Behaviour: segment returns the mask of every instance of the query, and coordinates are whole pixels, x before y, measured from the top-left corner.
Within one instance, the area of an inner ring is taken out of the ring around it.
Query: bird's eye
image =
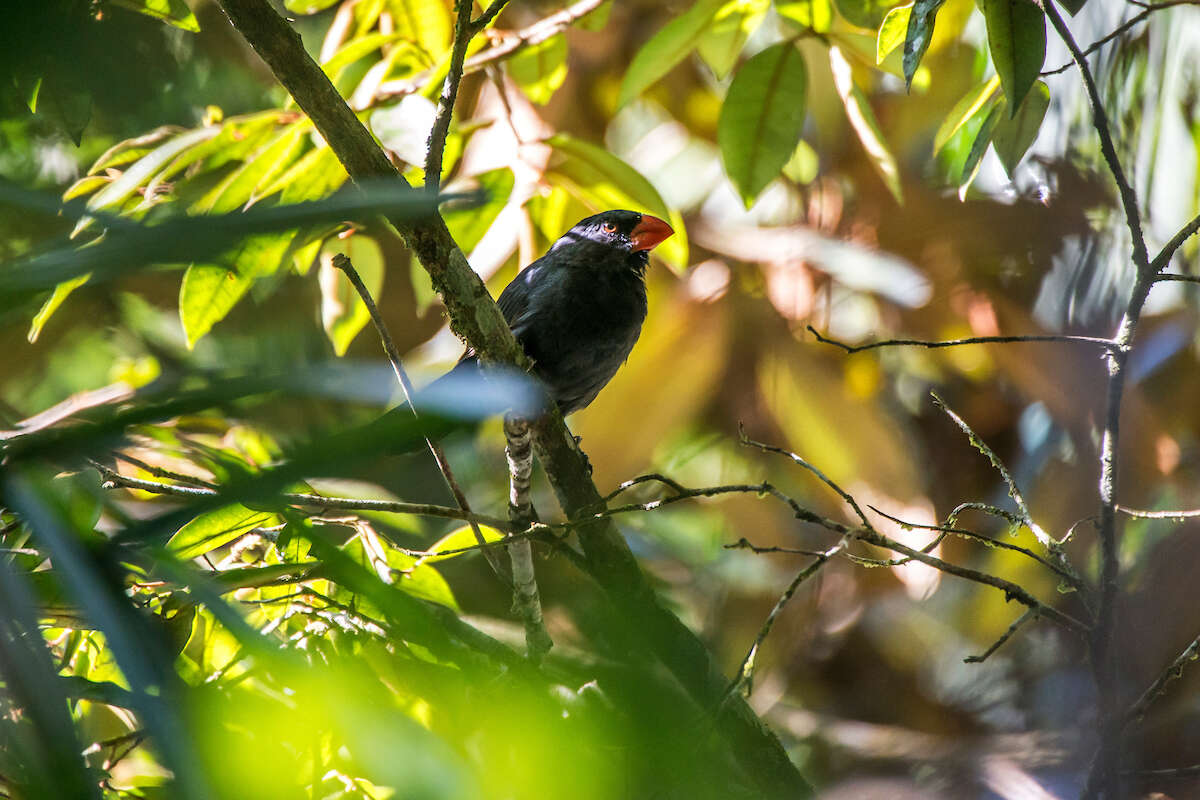
[[[608,233],[615,233],[618,227],[613,223],[607,222],[602,225],[603,230]]]

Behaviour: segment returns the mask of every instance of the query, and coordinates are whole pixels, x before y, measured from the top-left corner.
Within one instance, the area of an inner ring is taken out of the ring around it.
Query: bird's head
[[[591,248],[595,247],[610,248],[621,254],[632,257],[643,266],[647,262],[649,251],[675,233],[665,221],[651,215],[625,210],[612,210],[591,216],[576,224],[551,247],[551,252],[566,248]]]

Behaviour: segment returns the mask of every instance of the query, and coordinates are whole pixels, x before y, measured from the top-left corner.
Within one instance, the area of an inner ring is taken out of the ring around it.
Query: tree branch
[[[859,345],[852,345],[824,336],[809,324],[807,328],[819,342],[832,345],[842,349],[849,353],[855,353],[878,348],[902,346],[911,346],[935,349],[980,344],[1057,342],[1064,343],[1080,343],[1098,345],[1110,350],[1118,346],[1113,340],[1097,337],[1062,335],[983,336],[941,341],[902,339],[892,339],[877,341]]]
[[[435,194],[440,186],[444,148],[451,122],[460,82],[463,76],[463,63],[467,48],[476,31],[470,17],[474,0],[457,0],[457,10],[450,64],[439,100],[436,117],[429,136],[425,164],[425,189]]]
[[[535,664],[540,662],[554,644],[545,628],[529,538],[512,539],[508,548],[513,574],[513,609],[522,620],[525,630],[527,655]],[[510,478],[509,516],[514,532],[529,529],[539,520],[530,496],[533,463],[532,443],[528,422],[509,414],[504,418],[505,450]]]
[[[1098,50],[1106,44],[1122,35],[1145,20],[1155,11],[1182,5],[1200,5],[1200,0],[1165,0],[1165,2],[1146,4],[1134,3],[1142,6],[1144,10],[1120,25],[1111,32],[1097,40],[1082,51],[1082,55],[1087,56]],[[1041,72],[1039,76],[1044,77],[1062,73],[1075,66],[1075,62],[1071,61],[1053,69]]]

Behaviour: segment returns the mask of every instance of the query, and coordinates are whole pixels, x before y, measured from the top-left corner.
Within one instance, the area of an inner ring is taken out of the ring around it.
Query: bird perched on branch
[[[673,229],[660,218],[632,211],[612,210],[583,219],[555,242],[546,254],[523,269],[501,294],[497,303],[514,335],[534,363],[533,374],[545,385],[564,416],[588,406],[627,358],[637,340],[648,309],[644,277],[649,251],[673,234]],[[478,375],[479,365],[473,349],[468,349],[454,369],[438,381]]]

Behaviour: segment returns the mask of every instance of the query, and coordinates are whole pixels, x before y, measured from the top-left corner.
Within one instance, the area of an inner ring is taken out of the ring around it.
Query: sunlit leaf
[[[302,137],[307,126],[296,124],[288,127],[260,150],[252,155],[191,207],[191,213],[227,213],[239,209],[254,199],[256,191],[291,164],[302,146]]]
[[[886,15],[878,30],[876,57],[876,64],[882,64],[886,57],[905,41],[910,17],[913,7],[913,3],[891,9]]]
[[[795,23],[802,28],[821,33],[829,32],[832,26],[833,14],[833,9],[829,0],[777,0],[775,7],[778,14],[784,19]]]
[[[252,510],[239,504],[235,504],[202,514],[178,530],[168,542],[167,547],[181,559],[195,558],[231,542],[254,528],[277,524],[279,517],[270,513]]]
[[[932,39],[937,11],[946,0],[915,0],[909,17],[904,44],[903,68],[906,87],[910,88],[920,62]]]
[[[180,290],[180,318],[189,348],[193,347],[199,339],[210,331],[215,324],[225,317],[249,289],[254,279],[240,274],[237,270],[211,264],[192,264],[185,273]]]
[[[967,122],[986,108],[985,114],[990,112],[990,104],[996,101],[1000,83],[999,76],[993,76],[960,99],[951,110],[936,132],[934,142],[934,154],[938,153]]]
[[[63,194],[63,200],[68,201],[91,193],[103,186],[109,183],[111,179],[106,175],[88,175],[78,180],[67,189]]]
[[[812,182],[819,173],[819,156],[807,142],[802,139],[798,143],[792,155],[784,166],[783,173],[791,180],[799,184],[804,185]]]
[[[164,125],[146,134],[119,142],[108,149],[97,159],[88,171],[88,175],[96,175],[110,168],[124,165],[137,160],[152,151],[157,144],[168,137],[181,132],[177,126]]]
[[[200,27],[194,15],[185,0],[109,0],[115,5],[129,9],[161,20],[181,29],[193,32],[200,32]]]
[[[36,342],[44,326],[51,316],[74,290],[86,283],[91,275],[87,273],[66,281],[56,286],[50,297],[46,300],[33,319],[26,337],[30,343]]]
[[[1045,59],[1046,43],[1045,15],[1039,7],[1028,0],[984,0],[984,6],[990,53],[1007,98],[1011,116],[1015,113],[1033,84],[1037,80]]]
[[[834,46],[829,49],[832,71],[836,90],[841,98],[849,120],[865,150],[873,167],[898,203],[903,204],[903,194],[900,182],[899,169],[895,159],[883,137],[882,132],[866,97],[853,81],[851,67],[838,47]]]
[[[895,4],[895,0],[835,0],[835,4],[840,14],[853,25],[873,31],[878,28],[889,9]]]
[[[795,149],[805,120],[807,89],[807,72],[801,52],[788,41],[763,50],[748,61],[738,70],[726,96],[719,119],[717,138],[726,172],[749,207],[770,181],[777,177]]]
[[[324,329],[338,357],[344,355],[353,339],[369,321],[369,314],[365,305],[345,274],[333,265],[333,256],[339,253],[347,255],[373,298],[377,298],[382,287],[385,267],[381,249],[370,237],[356,234],[346,239],[328,240],[322,250],[318,277],[322,295],[321,312]]]
[[[761,24],[770,5],[770,0],[730,0],[716,12],[709,26],[697,43],[697,52],[718,78],[723,79],[732,71],[750,34]],[[819,4],[823,0],[812,0]]]
[[[346,171],[331,149],[323,146],[310,151],[299,159],[262,192],[263,197],[282,191],[280,202],[287,204],[318,200],[327,196],[342,185],[348,178]]]
[[[717,12],[724,5],[724,0],[698,0],[689,10],[669,22],[644,45],[635,56],[624,76],[618,98],[618,106],[623,106],[646,90],[669,72],[693,51]]]
[[[546,141],[557,154],[545,176],[549,182],[563,186],[594,213],[619,208],[647,212],[665,219],[676,232],[656,248],[654,253],[677,271],[685,269],[688,263],[688,241],[682,217],[678,212],[668,208],[659,193],[649,181],[632,167],[606,150],[565,134],[557,134]]]
[[[556,90],[561,86],[567,75],[567,44],[564,35],[557,35],[535,45],[523,49],[513,56],[508,62],[509,73],[532,102],[543,105],[549,101]]]
[[[1003,116],[1006,106],[1005,101],[1000,101],[991,106],[990,110],[974,140],[963,168],[960,190],[961,195],[973,180],[984,155],[991,142],[993,132]]]
[[[449,8],[442,0],[388,0],[387,5],[395,26],[395,33],[418,46],[431,62],[439,61],[449,48],[452,35],[452,19]],[[441,79],[434,84],[440,88]]]
[[[394,34],[372,34],[352,39],[321,65],[323,70],[332,78],[336,77],[339,72],[356,61],[381,48],[386,45],[402,40],[401,35]]]
[[[1047,85],[1039,79],[1027,95],[1017,113],[1000,121],[994,132],[992,142],[996,153],[1008,174],[1012,177],[1023,156],[1036,139],[1050,104],[1050,94]]]
[[[434,555],[421,557],[424,563],[434,563],[476,551],[464,548],[479,548],[473,529],[468,524],[452,531],[427,548],[426,552]],[[485,525],[480,525],[479,530],[485,542],[501,541],[504,537],[503,532]],[[463,552],[447,552],[447,551],[463,550]]]
[[[323,10],[337,3],[340,0],[284,0],[284,7],[289,11],[300,14],[313,14]]]
[[[443,217],[455,241],[464,253],[470,253],[489,230],[499,213],[508,203],[513,190],[515,178],[511,169],[505,167],[476,176],[479,191],[483,192],[486,198],[484,204],[467,208],[451,208],[443,211]]]

